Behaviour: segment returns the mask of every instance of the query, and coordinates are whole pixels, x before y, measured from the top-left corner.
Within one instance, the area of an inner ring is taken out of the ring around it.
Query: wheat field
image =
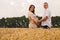
[[[31,29],[33,28],[0,28],[0,40],[60,40],[60,28],[53,28],[49,29],[37,28]]]

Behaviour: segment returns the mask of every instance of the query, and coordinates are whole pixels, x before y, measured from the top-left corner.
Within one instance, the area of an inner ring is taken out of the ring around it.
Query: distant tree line
[[[29,20],[29,19],[24,16],[20,17],[16,17],[8,18],[4,18],[0,19],[0,28],[28,28]],[[52,17],[52,27],[60,27],[60,17],[58,16],[54,17]],[[36,16],[40,19],[43,17],[40,17]],[[38,27],[42,26],[40,25],[42,24],[38,25]]]

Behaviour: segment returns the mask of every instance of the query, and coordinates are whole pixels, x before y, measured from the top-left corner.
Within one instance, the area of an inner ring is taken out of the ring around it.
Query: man
[[[41,22],[41,26],[44,28],[51,28],[51,13],[49,9],[48,8],[48,3],[46,1],[44,4],[44,9],[45,9],[44,13],[42,17],[42,19],[38,20]]]

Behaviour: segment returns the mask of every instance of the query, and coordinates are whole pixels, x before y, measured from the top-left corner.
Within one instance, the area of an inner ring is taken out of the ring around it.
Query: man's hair
[[[49,4],[46,2],[44,2],[44,4]]]

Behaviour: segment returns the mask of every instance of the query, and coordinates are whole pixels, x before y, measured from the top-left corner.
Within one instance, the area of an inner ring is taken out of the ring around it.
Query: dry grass
[[[60,40],[60,28],[53,28],[49,29],[37,28],[33,29],[25,28],[0,28],[0,40]]]

